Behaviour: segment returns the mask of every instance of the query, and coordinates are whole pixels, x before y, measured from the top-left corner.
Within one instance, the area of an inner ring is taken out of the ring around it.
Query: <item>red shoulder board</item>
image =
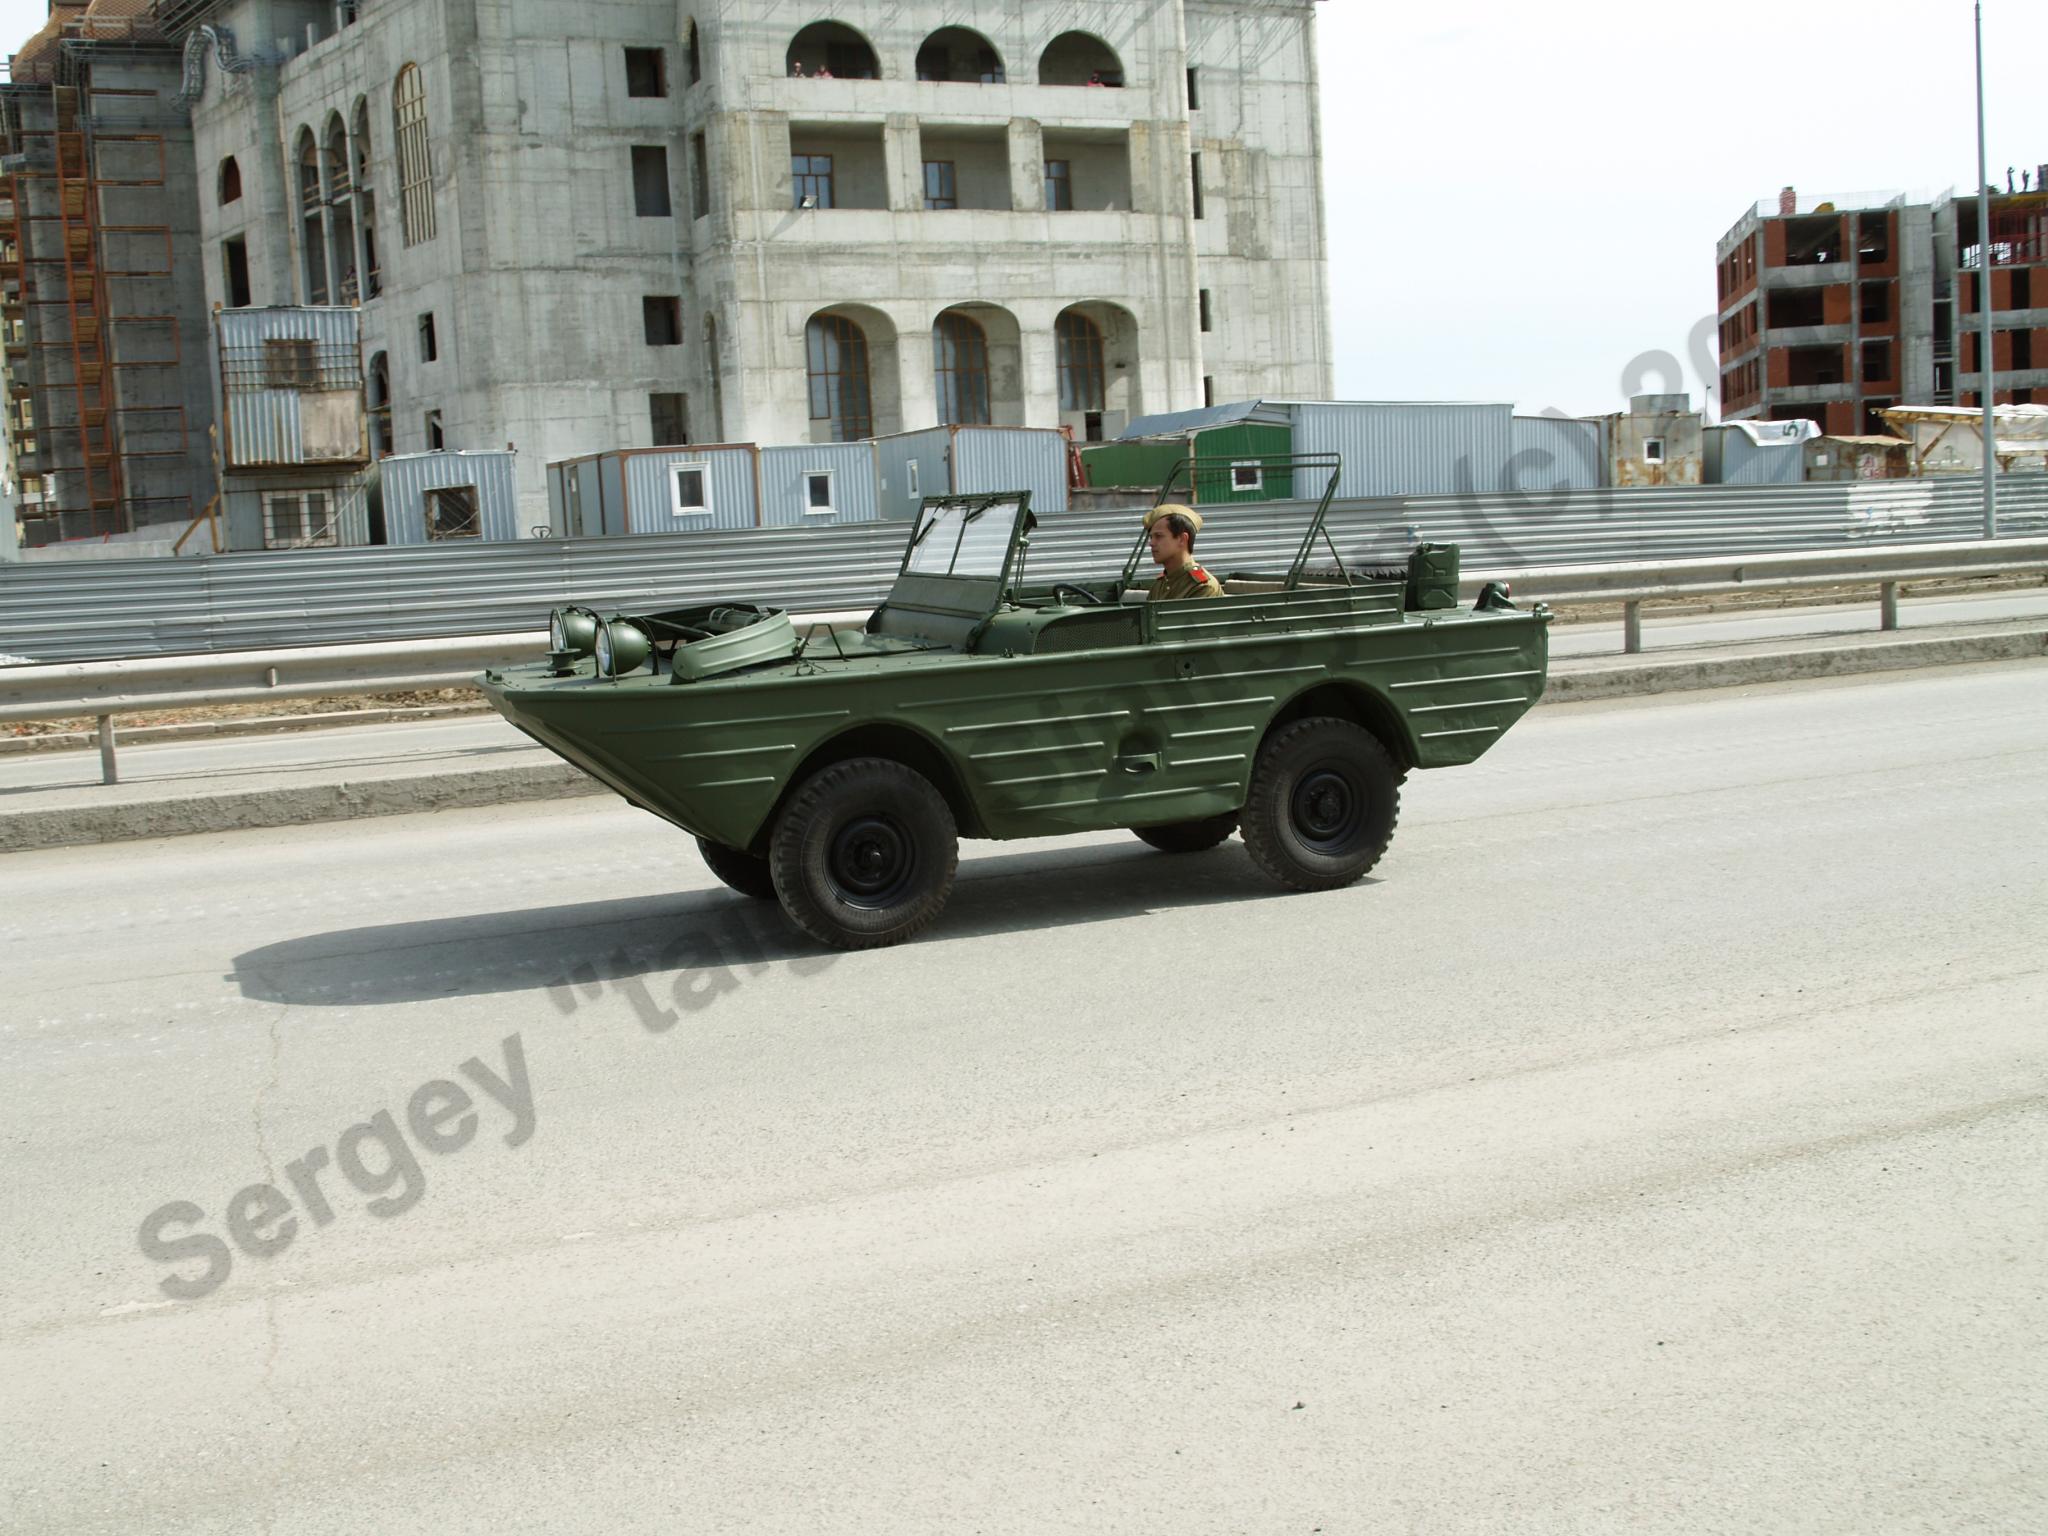
[[[1189,573],[1194,581],[1198,583],[1206,583],[1210,578],[1204,569],[1198,566],[1189,566]]]

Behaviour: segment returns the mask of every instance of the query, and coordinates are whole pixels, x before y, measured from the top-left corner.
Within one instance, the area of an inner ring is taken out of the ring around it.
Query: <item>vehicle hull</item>
[[[761,848],[781,798],[812,761],[892,743],[942,777],[967,835],[1007,839],[1170,823],[1231,813],[1244,806],[1256,751],[1275,722],[1302,713],[1346,713],[1377,732],[1403,768],[1462,765],[1479,757],[1540,697],[1547,670],[1547,614],[1515,610],[1403,612],[1397,589],[1338,588],[1077,612],[1110,623],[1130,611],[1128,643],[1046,651],[1053,628],[1038,615],[1016,651],[992,648],[881,655],[813,646],[798,660],[688,684],[649,674],[628,678],[552,677],[544,664],[485,676],[482,688],[509,721],[627,798],[689,832],[737,848]]]

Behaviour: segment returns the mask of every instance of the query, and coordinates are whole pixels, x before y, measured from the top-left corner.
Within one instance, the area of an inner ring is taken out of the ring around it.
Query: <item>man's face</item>
[[[1173,563],[1177,553],[1183,559],[1188,554],[1188,541],[1185,535],[1176,535],[1168,527],[1165,520],[1161,519],[1152,526],[1148,533],[1151,555],[1156,564],[1165,567]]]

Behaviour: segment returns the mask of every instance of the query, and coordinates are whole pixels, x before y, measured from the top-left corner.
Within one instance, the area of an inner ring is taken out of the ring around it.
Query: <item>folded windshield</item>
[[[927,507],[904,566],[905,573],[932,576],[995,577],[1002,575],[1020,503],[1015,499],[976,503],[948,502]]]

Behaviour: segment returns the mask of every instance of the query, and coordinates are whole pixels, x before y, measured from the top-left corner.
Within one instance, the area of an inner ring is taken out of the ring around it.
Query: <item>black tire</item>
[[[1226,815],[1190,821],[1131,829],[1138,838],[1160,851],[1177,854],[1207,851],[1223,843],[1238,829],[1239,817],[1235,812]]]
[[[1340,718],[1316,717],[1291,723],[1269,736],[1256,761],[1242,823],[1245,844],[1256,864],[1274,880],[1301,891],[1330,890],[1355,882],[1376,864],[1391,841],[1398,817],[1400,784],[1404,776],[1379,740],[1365,728]]]
[[[802,785],[784,808],[771,839],[769,859],[774,885],[786,913],[801,930],[824,943],[844,949],[876,948],[902,942],[926,927],[946,904],[957,868],[957,826],[947,802],[927,779],[898,761],[864,757],[827,766]]]
[[[777,895],[767,859],[699,837],[696,841],[705,864],[718,879],[734,891],[751,898],[774,901]]]

